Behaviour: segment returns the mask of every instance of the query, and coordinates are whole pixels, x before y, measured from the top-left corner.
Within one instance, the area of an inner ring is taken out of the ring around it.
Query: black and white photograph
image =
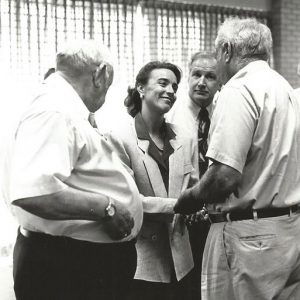
[[[300,0],[0,0],[0,300],[300,300]]]

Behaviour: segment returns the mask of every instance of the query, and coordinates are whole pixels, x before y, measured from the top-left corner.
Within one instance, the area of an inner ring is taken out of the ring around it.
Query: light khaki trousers
[[[212,224],[206,243],[203,257],[202,272],[202,300],[269,300],[273,299],[282,300],[300,300],[300,214],[297,212],[290,215],[254,220],[248,220],[218,223]]]

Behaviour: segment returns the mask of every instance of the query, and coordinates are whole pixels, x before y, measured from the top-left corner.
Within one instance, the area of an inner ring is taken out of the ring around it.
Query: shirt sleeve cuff
[[[218,162],[233,168],[242,174],[243,168],[244,167],[242,164],[228,156],[224,155],[220,153],[214,149],[209,148],[207,153],[206,156],[210,159],[214,160]]]

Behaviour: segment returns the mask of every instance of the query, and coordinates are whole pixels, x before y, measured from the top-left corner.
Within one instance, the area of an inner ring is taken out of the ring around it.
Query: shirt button
[[[157,239],[157,235],[153,234],[155,235],[152,235],[151,239],[153,240],[151,241],[156,241]]]

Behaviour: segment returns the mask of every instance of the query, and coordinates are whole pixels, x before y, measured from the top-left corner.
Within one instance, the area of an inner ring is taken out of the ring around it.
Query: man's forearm
[[[46,219],[57,220],[68,220],[73,219],[86,220],[99,221],[105,216],[105,208],[107,207],[109,200],[107,196],[99,194],[81,191],[70,188],[65,189],[65,190],[52,194],[34,197],[19,199],[14,201],[13,204],[20,207],[33,214]]]
[[[224,202],[228,198],[231,193],[236,192],[238,183],[239,183],[241,177],[240,173],[232,168],[222,164],[212,164],[208,171],[204,174],[203,178],[200,182],[199,188],[194,190],[194,198],[200,198],[205,203],[220,203]]]
[[[232,168],[222,164],[214,163],[208,170],[201,179],[199,183],[192,188],[185,191],[179,198],[175,206],[174,211],[177,213],[189,214],[197,211],[201,209],[205,203],[221,203],[225,201],[228,196],[232,193],[236,191],[239,182],[241,177],[240,173]]]

